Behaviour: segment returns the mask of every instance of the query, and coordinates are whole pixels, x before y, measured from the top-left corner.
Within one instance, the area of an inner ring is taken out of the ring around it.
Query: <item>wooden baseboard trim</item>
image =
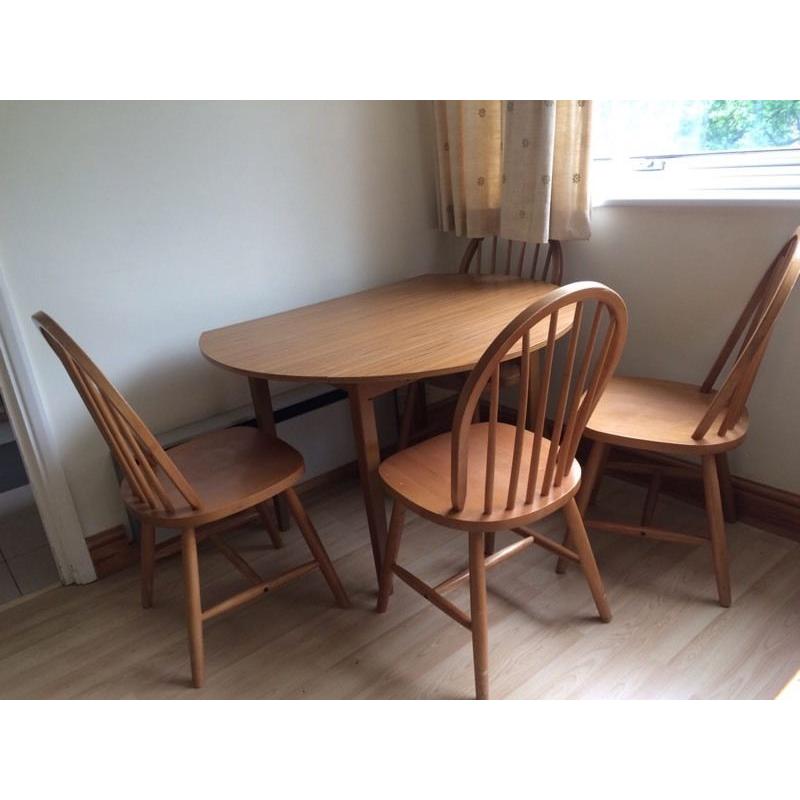
[[[126,527],[119,525],[86,538],[87,545],[98,578],[102,578],[138,563],[139,557],[138,547],[130,540]],[[325,490],[338,483],[358,476],[358,463],[353,461],[301,482],[295,488],[299,495],[304,496]],[[428,413],[434,424],[414,438],[419,438],[448,430],[452,419],[452,410],[455,406],[455,398],[448,398],[428,405]],[[232,519],[214,523],[214,533],[223,533],[255,520],[255,514],[245,514]],[[156,557],[168,557],[175,554],[174,542],[165,542],[157,546]],[[382,448],[382,457],[390,455],[395,447]]]
[[[98,578],[99,579],[122,570],[138,562],[138,550],[129,539],[127,530],[122,524],[90,536],[86,539],[88,550]]]
[[[796,541],[800,542],[800,495],[785,491],[733,475],[732,480],[739,520]],[[138,548],[129,539],[125,528],[120,525],[87,538],[87,545],[99,579],[138,563]],[[358,463],[353,461],[308,479],[297,485],[296,490],[302,497],[324,491],[345,480],[358,478]],[[698,475],[698,479],[671,477],[662,478],[661,488],[666,494],[702,507],[704,503],[703,487]],[[449,430],[455,399],[449,398],[428,405],[429,419],[433,422],[424,433],[425,437]],[[625,459],[652,466],[694,466],[689,462],[667,456],[620,450],[613,448],[610,461],[616,454],[623,454]],[[214,524],[219,528],[216,533],[226,532],[256,519],[255,515],[245,513],[232,520]],[[611,475],[645,487],[649,482],[646,475],[608,471]],[[513,409],[502,407],[500,413],[502,419],[513,422],[515,418]],[[578,455],[584,463],[588,444],[584,439]],[[384,457],[390,455],[395,449],[391,447],[381,451]]]
[[[800,495],[733,475],[731,479],[734,490],[738,519],[744,522],[800,543]],[[668,466],[697,468],[697,478],[663,477],[660,490],[673,497],[701,507],[705,505],[704,493],[699,467],[695,463],[670,456],[612,447],[609,458],[610,463],[616,457],[650,466]],[[647,475],[617,472],[614,476],[639,485],[646,486],[650,483]],[[516,420],[516,410],[501,405],[499,419],[512,423]],[[591,443],[583,438],[577,454],[581,464],[585,464]],[[549,435],[551,420],[545,420],[545,435]]]
[[[89,551],[98,579],[108,576],[138,563],[139,559],[139,550],[135,543],[130,540],[127,530],[122,524],[90,536],[86,540]],[[295,489],[300,496],[306,496],[325,491],[345,480],[358,478],[358,463],[354,461],[340,466],[306,480],[297,485]],[[226,533],[242,526],[259,521],[255,510],[248,510],[228,519],[208,524],[203,530],[207,528],[206,535]],[[177,554],[180,549],[173,539],[158,544],[156,550],[156,558],[166,558]],[[383,456],[389,456],[395,448],[388,448],[381,452]]]
[[[731,476],[733,485],[738,518],[744,522],[796,541],[800,543],[800,495],[736,476]],[[697,478],[672,476],[663,476],[660,490],[675,498],[703,507],[705,501],[699,470]],[[617,455],[627,461],[631,461],[654,467],[672,466],[684,468],[697,466],[691,462],[665,455],[644,453],[612,448],[609,458],[611,464]],[[649,482],[648,476],[609,469],[608,474],[645,487]]]

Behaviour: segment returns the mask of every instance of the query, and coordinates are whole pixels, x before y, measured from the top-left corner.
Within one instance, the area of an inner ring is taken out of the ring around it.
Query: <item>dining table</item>
[[[506,275],[428,273],[317,303],[203,332],[198,342],[203,356],[215,365],[248,378],[258,427],[276,436],[269,380],[326,383],[347,391],[360,477],[376,573],[379,578],[387,535],[385,500],[378,472],[381,454],[374,403],[376,398],[411,383],[431,377],[467,371],[474,367],[493,339],[517,314],[558,286]],[[530,351],[543,348],[547,341],[546,322],[530,330]],[[557,336],[563,335],[572,325],[572,312],[560,315]],[[504,361],[520,356],[520,344],[507,352]]]

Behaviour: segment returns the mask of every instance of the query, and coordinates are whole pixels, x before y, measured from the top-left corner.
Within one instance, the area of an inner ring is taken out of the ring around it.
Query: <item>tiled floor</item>
[[[59,577],[39,514],[11,426],[3,410],[3,401],[0,397],[0,604],[7,602],[58,583]]]
[[[20,596],[20,592],[18,587],[12,576],[9,568],[3,559],[0,557],[0,605],[10,601]]]
[[[24,594],[28,594],[58,583],[58,574],[30,488],[28,485],[0,494],[0,604]]]
[[[14,440],[14,435],[9,422],[0,415],[0,445],[7,443]]]

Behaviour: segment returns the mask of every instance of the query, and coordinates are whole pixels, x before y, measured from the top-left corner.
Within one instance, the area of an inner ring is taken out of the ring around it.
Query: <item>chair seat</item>
[[[451,500],[451,456],[452,438],[450,433],[443,434],[401,451],[383,461],[379,468],[380,476],[388,491],[422,516],[446,526],[466,530],[504,530],[531,522],[548,514],[568,501],[577,491],[580,481],[580,465],[574,460],[567,476],[545,496],[535,495],[531,504],[524,503],[534,436],[529,430],[524,433],[517,503],[510,509],[504,509],[510,476],[515,432],[515,426],[501,423],[497,424],[495,475],[495,510],[488,514],[483,513],[489,422],[470,426],[468,486],[465,508],[458,512],[453,512]],[[538,467],[540,474],[544,471],[551,442],[544,438]]]
[[[629,377],[612,377],[602,395],[587,425],[585,435],[591,439],[621,446],[661,453],[691,452],[697,455],[721,452],[737,446],[746,434],[748,426],[748,413],[744,411],[738,423],[723,436],[718,435],[721,417],[712,425],[704,438],[696,440],[691,437],[716,393],[702,393],[699,386],[664,380]]]
[[[234,427],[202,435],[168,450],[168,455],[199,495],[203,504],[201,510],[192,509],[171,483],[159,466],[156,470],[157,475],[167,489],[170,499],[175,507],[175,513],[149,509],[137,500],[126,479],[121,482],[122,499],[136,514],[160,527],[184,528],[197,526],[226,517],[259,504],[297,483],[304,473],[304,459],[293,447],[278,439],[251,427]]]
[[[448,390],[459,391],[463,388],[469,373],[463,372],[437,376],[427,379],[427,382],[436,387]],[[500,378],[500,382],[501,386],[514,386],[519,383],[521,372],[521,368],[519,359],[515,359],[501,363]]]

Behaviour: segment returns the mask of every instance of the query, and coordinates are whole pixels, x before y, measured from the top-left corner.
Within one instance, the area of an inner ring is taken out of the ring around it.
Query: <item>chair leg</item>
[[[393,400],[393,406],[395,421],[395,425],[398,432],[398,437],[402,426],[402,415],[400,408],[399,393],[399,389],[395,389],[391,392]]]
[[[580,564],[588,583],[600,617],[603,622],[609,622],[611,618],[611,612],[602,581],[577,503],[573,497],[564,507],[566,519],[571,541],[580,558]]]
[[[405,508],[400,501],[395,499],[392,510],[387,541],[382,565],[377,606],[377,613],[383,613],[387,610],[389,597],[392,585],[392,568],[396,562],[402,536],[405,513]]]
[[[713,455],[705,455],[702,461],[706,509],[719,602],[721,606],[728,608],[731,604],[731,591],[725,526],[716,460]]]
[[[480,532],[469,532],[470,601],[474,672],[477,699],[489,699],[488,651],[488,620],[484,547],[484,534]]]
[[[606,461],[609,446],[605,443],[598,441],[594,441],[582,477],[581,485],[576,498],[577,507],[581,516],[585,515],[595,484],[599,478],[601,469]],[[556,573],[563,574],[566,570],[567,560],[559,557],[556,566]],[[563,546],[570,546],[570,529],[568,525],[563,541]],[[581,519],[581,528],[583,524]]]
[[[602,457],[597,472],[593,487],[588,500],[587,508],[596,504],[597,498],[599,491],[609,458],[611,448],[607,444],[603,449]],[[587,509],[583,509],[582,513],[585,515]]]
[[[651,526],[659,494],[661,482],[661,473],[657,468],[652,474],[641,516],[641,522],[642,526]]]
[[[484,540],[484,552],[485,556],[491,556],[495,551],[495,532],[486,532]]]
[[[408,387],[403,412],[399,422],[399,428],[397,448],[398,451],[403,450],[408,446],[413,426],[413,419],[416,412],[418,387],[416,383],[411,383]]]
[[[263,525],[266,530],[275,549],[280,549],[284,545],[279,531],[273,522],[269,514],[267,501],[256,506],[256,510],[260,517]]]
[[[275,513],[279,528],[282,532],[288,530],[290,525],[288,511],[286,502],[282,495],[278,495],[273,499]]]
[[[311,521],[299,499],[294,489],[290,488],[284,492],[290,511],[296,522],[333,595],[339,607],[345,609],[350,608],[350,603],[347,595]]]
[[[542,351],[536,351],[530,355],[530,367],[526,419],[526,428],[532,432],[535,428],[536,406],[538,392],[537,392],[543,370],[543,358]]]
[[[419,412],[420,422],[423,429],[427,429],[429,424],[427,398],[426,386],[425,381],[421,380],[417,382],[418,389],[417,396],[417,405]]]
[[[730,474],[727,454],[723,452],[715,455],[716,465],[720,487],[722,504],[725,521],[729,523],[735,523],[738,517],[735,494]]]
[[[182,548],[184,587],[186,599],[186,610],[190,649],[192,681],[195,688],[202,688],[204,681],[204,674],[205,670],[202,622],[202,611],[196,533],[194,529],[187,529],[182,532]]]
[[[151,608],[153,604],[154,594],[155,539],[155,527],[151,524],[142,522],[140,529],[140,559],[141,581],[141,602],[143,609]]]

